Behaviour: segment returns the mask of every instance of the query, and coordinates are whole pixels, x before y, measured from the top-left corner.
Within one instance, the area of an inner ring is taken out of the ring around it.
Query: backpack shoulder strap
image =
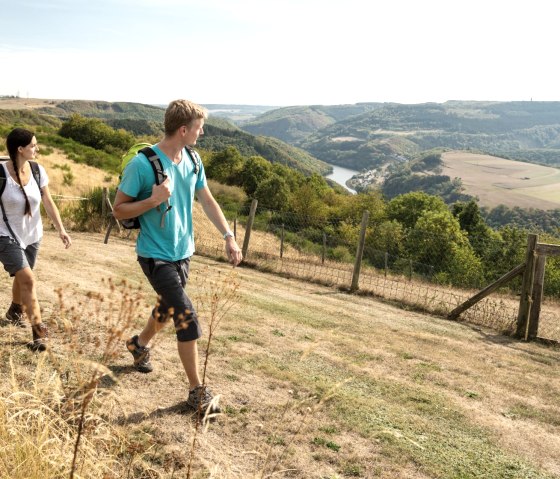
[[[41,189],[41,175],[39,166],[37,162],[33,161],[29,161],[30,166],[31,168],[32,174],[39,188],[42,197],[43,192]]]
[[[190,157],[194,167],[194,174],[198,176],[201,169],[200,166],[200,159],[197,152],[193,149],[187,146],[186,145],[185,150],[189,157]]]
[[[4,191],[6,185],[7,179],[7,171],[5,167],[0,163],[0,208],[2,213],[2,217],[4,222],[7,227],[9,232],[14,240],[17,242],[17,238],[14,232],[9,223],[8,219],[1,196]]]
[[[7,171],[4,166],[5,165],[0,164],[0,200],[1,202],[1,197],[5,189],[7,180]]]
[[[161,160],[157,154],[151,147],[146,147],[139,150],[139,153],[142,153],[149,161],[151,165],[154,172],[156,185],[161,184],[166,178]]]

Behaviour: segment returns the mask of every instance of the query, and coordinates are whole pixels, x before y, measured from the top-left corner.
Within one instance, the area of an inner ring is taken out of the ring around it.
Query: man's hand
[[[152,192],[151,199],[155,201],[158,206],[168,200],[171,195],[169,184],[169,178],[166,178],[162,183],[158,185],[154,184],[152,188]]]
[[[232,237],[227,237],[225,241],[227,242],[225,244],[226,252],[229,262],[234,265],[232,266],[237,266],[242,260],[242,253],[234,238]]]

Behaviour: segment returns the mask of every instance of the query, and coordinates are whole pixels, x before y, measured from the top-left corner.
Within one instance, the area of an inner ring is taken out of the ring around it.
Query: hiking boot
[[[21,304],[12,303],[5,315],[5,316],[9,323],[22,328],[25,328],[26,326],[23,310]]]
[[[187,405],[194,409],[196,411],[201,411],[204,415],[209,414],[219,414],[221,410],[211,391],[204,385],[200,385],[189,391],[187,402]]]
[[[47,325],[43,323],[32,325],[33,340],[26,345],[33,351],[41,352],[46,350],[48,345],[48,329]]]
[[[153,371],[153,368],[150,362],[150,348],[144,346],[140,346],[138,342],[138,335],[133,336],[133,337],[126,341],[127,348],[132,355],[134,359],[134,368],[138,371],[144,373],[148,373]]]

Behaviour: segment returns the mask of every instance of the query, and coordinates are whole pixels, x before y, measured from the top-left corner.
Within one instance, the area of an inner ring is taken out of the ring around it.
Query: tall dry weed
[[[214,278],[209,273],[207,266],[201,270],[194,272],[193,279],[198,286],[198,293],[193,296],[194,302],[199,315],[207,319],[208,337],[204,351],[204,359],[202,369],[202,385],[206,387],[207,374],[212,348],[213,339],[223,319],[237,303],[239,298],[238,291],[240,283],[236,270],[232,269],[229,273],[225,275],[218,271],[218,277]],[[192,477],[195,458],[197,454],[198,438],[201,431],[208,427],[209,423],[217,415],[208,413],[216,404],[219,400],[219,396],[216,396],[212,404],[204,412],[200,406],[196,413],[197,417],[194,427],[188,461],[187,472],[187,479]]]
[[[58,306],[49,318],[45,318],[54,333],[52,343],[46,354],[32,355],[29,363],[21,364],[21,356],[14,350],[7,353],[7,370],[2,373],[11,380],[0,387],[0,442],[2,446],[0,465],[0,477],[23,479],[66,477],[109,478],[126,477],[128,473],[123,468],[121,457],[129,445],[126,437],[114,426],[102,411],[111,398],[113,403],[119,402],[107,388],[100,393],[99,386],[102,380],[115,381],[108,366],[119,353],[125,336],[136,317],[142,298],[140,293],[131,289],[125,282],[115,286],[110,280],[104,283],[109,293],[90,292],[82,297],[58,290]]]

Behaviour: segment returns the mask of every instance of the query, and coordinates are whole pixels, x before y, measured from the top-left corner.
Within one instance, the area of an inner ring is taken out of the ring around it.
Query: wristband
[[[224,240],[228,238],[229,237],[234,238],[234,236],[233,232],[228,230],[224,233],[223,238]]]

